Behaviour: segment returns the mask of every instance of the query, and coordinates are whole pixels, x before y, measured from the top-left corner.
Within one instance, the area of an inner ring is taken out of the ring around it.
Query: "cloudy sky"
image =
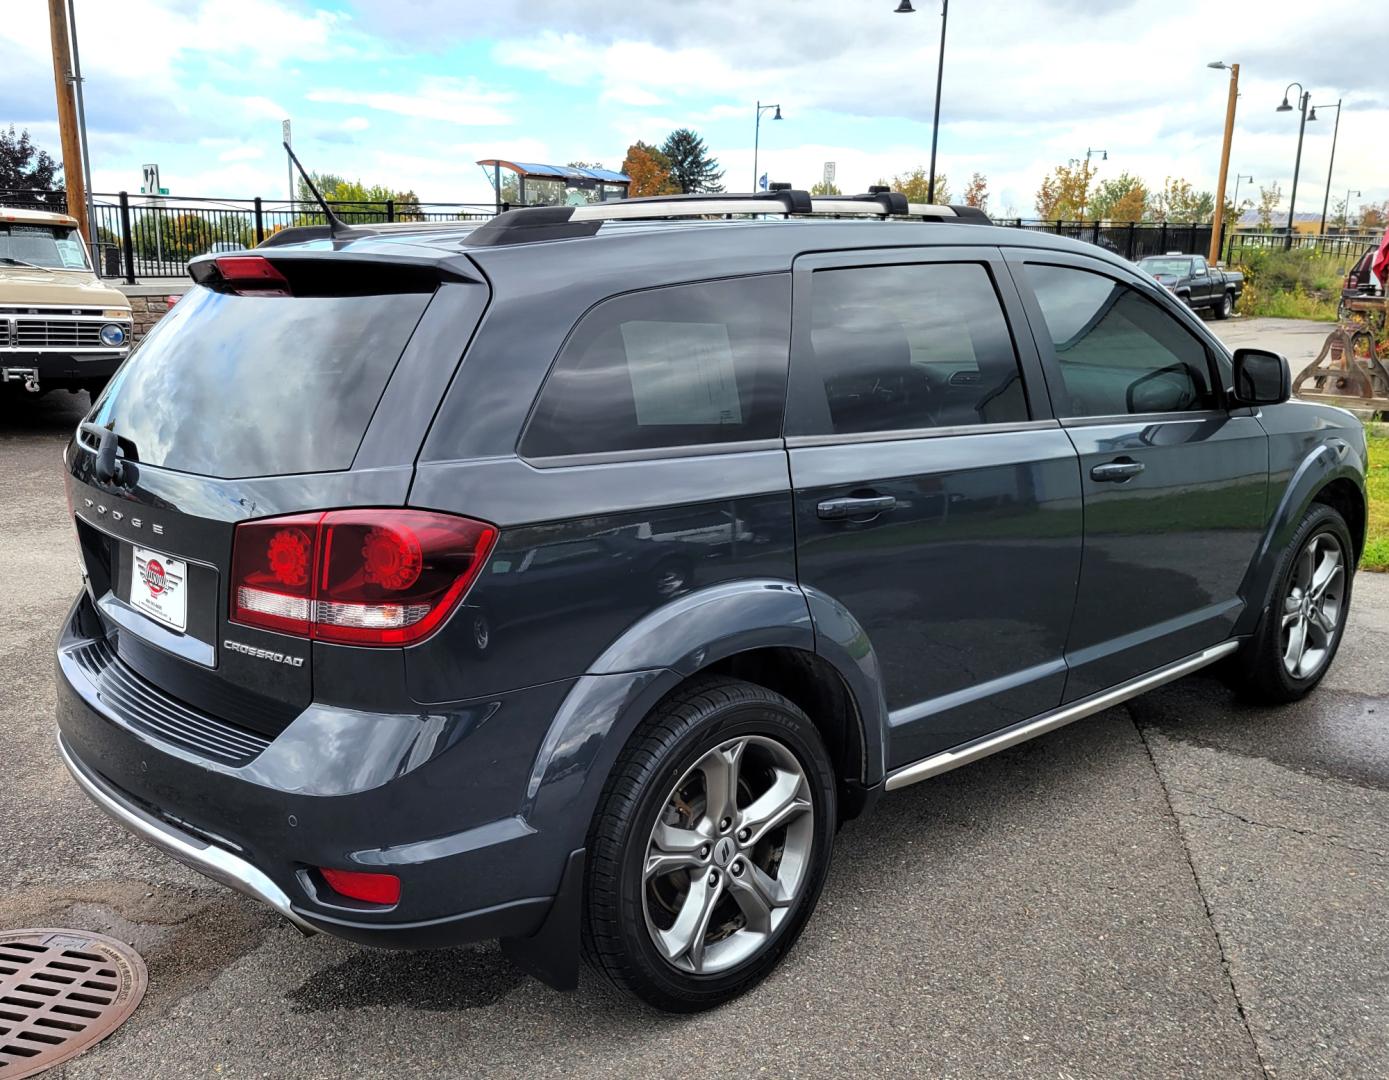
[[[293,118],[296,148],[311,168],[416,191],[426,201],[488,200],[491,189],[474,160],[489,157],[561,163],[580,158],[617,168],[631,140],[659,141],[675,126],[693,126],[705,136],[732,190],[751,187],[754,101],[780,102],[785,120],[763,122],[761,164],[774,178],[809,187],[831,160],[846,191],[927,162],[940,20],[938,0],[917,0],[917,14],[894,15],[895,0],[631,0],[618,4],[529,0],[76,0],[95,189],[137,191],[143,162],[159,162],[164,185],[177,195],[282,197],[287,187],[279,121]],[[1094,148],[1110,152],[1100,177],[1127,170],[1158,186],[1171,174],[1214,188],[1228,77],[1204,65],[1218,59],[1242,63],[1241,97],[1230,170],[1290,189],[1298,116],[1274,112],[1290,79],[1304,81],[1318,106],[1344,101],[1331,201],[1358,187],[1366,200],[1389,199],[1389,18],[1371,18],[1372,2],[1348,29],[1344,11],[1324,16],[1303,0],[955,0],[948,28],[939,158],[956,191],[975,169],[989,176],[993,213],[1031,215],[1038,181],[1053,165]],[[58,151],[44,0],[5,0],[0,29],[0,123],[14,123]],[[1334,108],[1308,129],[1297,208],[1319,211],[1327,179]]]

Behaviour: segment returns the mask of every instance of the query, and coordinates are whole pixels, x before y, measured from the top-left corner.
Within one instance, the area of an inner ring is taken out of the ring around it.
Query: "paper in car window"
[[[86,269],[86,264],[81,243],[75,239],[59,238],[56,243],[63,267],[69,269]]]
[[[620,324],[638,423],[642,426],[739,424],[743,422],[731,347],[725,323],[633,321]]]

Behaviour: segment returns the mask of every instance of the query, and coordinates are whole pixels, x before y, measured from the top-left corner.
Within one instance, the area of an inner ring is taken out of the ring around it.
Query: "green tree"
[[[675,193],[680,190],[671,173],[671,162],[659,148],[639,140],[629,146],[620,170],[631,178],[631,182],[628,193],[630,197],[656,196]]]
[[[1087,208],[1088,214],[1095,219],[1122,222],[1140,221],[1144,217],[1147,200],[1147,190],[1143,182],[1126,171],[1117,176],[1100,182],[1091,194]]]
[[[1065,164],[1056,166],[1051,174],[1044,178],[1035,196],[1035,208],[1039,217],[1052,220],[1082,220],[1089,209],[1090,184],[1098,168],[1087,158],[1071,160]]]
[[[1259,218],[1259,226],[1262,231],[1269,231],[1272,227],[1273,215],[1281,202],[1281,185],[1276,181],[1269,187],[1260,186],[1257,207]]]
[[[311,173],[314,183],[338,216],[348,223],[376,222],[388,220],[388,203],[394,202],[394,220],[419,220],[422,215],[417,195],[412,191],[395,191],[383,185],[365,185],[359,180],[351,181],[330,173]],[[317,202],[304,180],[300,177],[297,194],[299,202],[312,205]],[[299,216],[304,220],[295,219],[297,224],[319,223],[323,215],[310,212]]]
[[[811,196],[838,196],[843,194],[842,190],[835,183],[826,181],[822,179],[813,185],[810,190]]]
[[[27,129],[17,135],[12,123],[7,131],[0,129],[0,190],[33,190],[56,191],[61,167],[47,152],[33,143]]]
[[[661,152],[670,161],[671,176],[682,193],[719,192],[724,190],[720,182],[724,174],[718,167],[718,162],[708,154],[704,140],[689,128],[681,128],[672,132],[662,145]]]
[[[1208,191],[1196,191],[1188,180],[1179,178],[1167,177],[1161,190],[1151,195],[1148,205],[1148,219],[1152,221],[1180,223],[1211,221],[1214,211],[1214,196]]]
[[[880,178],[877,184],[888,186],[892,191],[899,192],[907,197],[908,201],[914,203],[926,203],[930,201],[930,180],[929,173],[925,167],[918,166],[901,174],[895,175],[889,180]],[[935,180],[934,203],[939,204],[946,204],[950,202],[948,178],[944,172],[938,170]]]

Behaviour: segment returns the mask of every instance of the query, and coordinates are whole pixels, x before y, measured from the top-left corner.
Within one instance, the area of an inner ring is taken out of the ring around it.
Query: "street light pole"
[[[763,112],[775,109],[774,120],[782,120],[780,104],[761,105],[760,99],[756,104],[756,112],[754,154],[754,179],[752,189],[755,193],[758,189],[758,161],[760,138],[760,122]]]
[[[1224,198],[1237,104],[1238,92],[1239,63],[1229,64],[1230,74],[1225,125],[1222,149],[1208,257],[1208,262],[1213,265],[1218,264],[1224,223]],[[1210,68],[1222,70],[1228,66],[1222,61],[1208,64]]]
[[[1293,111],[1288,101],[1288,92],[1293,86],[1297,86],[1300,94],[1299,104],[1300,118],[1299,133],[1288,215],[1288,231],[1285,249],[1292,250],[1295,226],[1295,203],[1300,170],[1300,162],[1310,99],[1310,95],[1299,82],[1294,81],[1285,88],[1284,102],[1275,110],[1280,112]]]
[[[1347,189],[1345,202],[1343,227],[1349,229],[1350,220],[1351,218],[1349,200],[1353,193],[1356,197],[1362,197],[1362,192],[1358,190]]]
[[[1326,234],[1327,215],[1336,147],[1338,135],[1341,109],[1343,99],[1339,99],[1335,105],[1337,115],[1333,131],[1333,141],[1331,150],[1321,223],[1321,234]],[[1315,120],[1317,106],[1313,106],[1309,120]],[[1320,106],[1326,108],[1332,106]]]
[[[928,202],[934,203],[939,122],[942,92],[944,52],[948,17],[948,0],[942,0],[942,24],[938,60],[938,64],[928,185]],[[902,0],[894,12],[900,14],[910,14],[916,12],[910,0]]]
[[[1235,184],[1234,192],[1231,203],[1237,216],[1234,225],[1238,226],[1240,213],[1238,197],[1239,184],[1241,180],[1246,180],[1252,183],[1255,178],[1251,175],[1243,175],[1237,174]]]
[[[1082,193],[1082,203],[1080,209],[1080,216],[1082,223],[1085,219],[1085,212],[1088,201],[1088,187],[1090,175],[1089,163],[1093,155],[1100,154],[1102,161],[1107,161],[1107,149],[1093,149],[1087,148],[1085,158],[1086,166],[1083,174],[1084,186]]]

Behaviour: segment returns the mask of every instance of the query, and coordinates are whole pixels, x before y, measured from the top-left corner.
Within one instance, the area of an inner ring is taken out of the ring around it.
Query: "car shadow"
[[[90,409],[91,399],[86,391],[70,392],[63,390],[55,390],[36,395],[25,392],[16,385],[0,385],[0,436],[27,434],[70,434]]]

